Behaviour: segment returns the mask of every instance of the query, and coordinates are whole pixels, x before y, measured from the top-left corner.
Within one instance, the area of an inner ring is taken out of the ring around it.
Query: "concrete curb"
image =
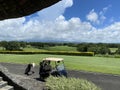
[[[15,90],[43,90],[44,86],[45,85],[42,85],[43,84],[38,81],[32,79],[28,77],[26,77],[19,75],[13,74],[8,71],[7,68],[3,67],[0,63],[0,75],[4,78],[2,79],[8,82],[8,84],[9,84],[13,86],[14,86]],[[41,84],[41,88],[40,87]]]

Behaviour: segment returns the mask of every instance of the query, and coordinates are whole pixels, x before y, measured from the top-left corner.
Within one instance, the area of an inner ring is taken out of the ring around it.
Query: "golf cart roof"
[[[48,58],[44,58],[43,60],[50,61],[63,61],[63,58],[59,58],[49,57]]]

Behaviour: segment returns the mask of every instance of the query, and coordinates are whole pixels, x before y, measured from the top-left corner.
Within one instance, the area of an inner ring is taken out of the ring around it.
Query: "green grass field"
[[[119,49],[117,48],[109,48],[112,53],[113,53],[117,52],[115,51]]]
[[[40,49],[33,47],[30,46],[28,47],[23,48],[23,51],[77,51],[76,48],[76,47],[62,46],[55,46],[46,48]],[[1,50],[3,50],[2,46],[0,49]]]
[[[43,49],[33,48],[34,47],[27,48],[27,47],[22,50],[24,51],[35,51],[33,52],[42,51],[47,51]]]
[[[77,51],[76,48],[76,47],[63,46],[56,46],[52,47],[49,47],[48,50],[51,51]]]
[[[113,58],[99,57],[95,57],[79,56],[73,56],[57,55],[51,55],[43,54],[27,55],[22,55],[6,54],[0,54],[0,62],[18,63],[22,64],[26,64],[34,62],[37,64],[39,64],[39,63],[43,58],[48,57],[57,57],[64,58],[65,64],[67,69],[80,70],[86,71],[97,72],[106,73],[115,74],[119,74],[120,76],[120,59],[118,58]]]

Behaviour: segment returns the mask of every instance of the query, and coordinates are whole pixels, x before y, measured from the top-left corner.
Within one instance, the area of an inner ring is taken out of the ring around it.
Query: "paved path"
[[[87,80],[92,82],[96,84],[98,86],[102,88],[102,90],[120,90],[120,76],[111,75],[107,75],[98,73],[93,73],[87,72],[77,71],[69,70],[68,72],[68,76],[71,77],[82,78],[87,79]],[[16,74],[23,75],[24,75],[24,72],[26,65],[19,64],[15,64],[1,63],[1,65],[6,66],[4,67],[8,68],[9,72]],[[32,75],[28,77],[35,79],[39,78],[39,73],[38,75],[39,68],[37,65],[34,70],[35,70],[35,73]]]

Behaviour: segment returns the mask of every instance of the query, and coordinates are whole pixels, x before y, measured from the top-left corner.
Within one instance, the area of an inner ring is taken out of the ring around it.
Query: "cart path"
[[[120,90],[120,76],[114,75],[103,74],[97,73],[85,72],[81,71],[69,70],[68,72],[68,76],[70,77],[74,77],[78,78],[87,79],[87,80],[92,82],[98,86],[102,88],[102,90]],[[6,67],[9,71],[9,72],[20,75],[24,75],[25,77],[24,72],[24,71],[27,65],[19,64],[5,63],[0,63],[2,65]],[[34,69],[35,73],[32,75],[27,77],[29,77],[35,79],[39,78],[39,73],[38,75],[39,68],[37,65]]]

